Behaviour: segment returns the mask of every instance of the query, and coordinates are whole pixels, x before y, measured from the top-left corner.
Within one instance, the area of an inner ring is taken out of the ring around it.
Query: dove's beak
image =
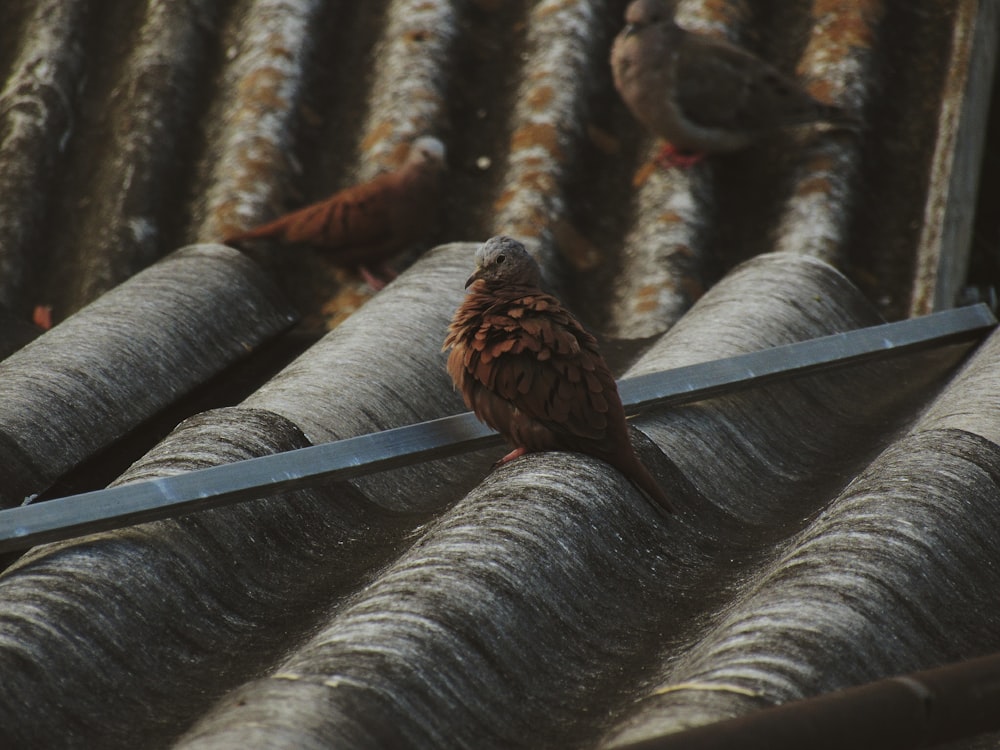
[[[635,34],[638,30],[635,24],[628,24],[624,27],[623,32],[624,38],[627,38]]]
[[[473,274],[469,276],[465,283],[465,287],[466,289],[475,281],[480,278],[481,269],[477,268]]]

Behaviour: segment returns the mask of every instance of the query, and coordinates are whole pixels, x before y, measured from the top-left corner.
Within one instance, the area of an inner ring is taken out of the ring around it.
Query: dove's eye
[[[504,263],[506,259],[505,255],[501,254],[496,257],[495,264],[499,265]]]

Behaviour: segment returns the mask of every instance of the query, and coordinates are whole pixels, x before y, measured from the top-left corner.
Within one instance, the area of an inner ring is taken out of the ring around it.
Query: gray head
[[[439,169],[443,169],[445,165],[446,152],[444,144],[438,138],[431,136],[423,136],[412,142],[406,161],[406,165],[415,164],[424,164]]]
[[[634,0],[627,8],[625,14],[626,26],[624,32],[626,37],[639,32],[647,27],[659,24],[673,25],[676,0]]]
[[[540,269],[523,244],[507,236],[500,235],[491,238],[478,248],[475,256],[476,268],[465,284],[467,289],[474,281],[482,280],[488,288],[495,289],[505,287],[527,287],[540,288],[542,283]]]

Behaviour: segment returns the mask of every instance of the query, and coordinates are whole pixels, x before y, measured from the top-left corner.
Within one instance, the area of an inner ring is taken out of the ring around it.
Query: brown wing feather
[[[450,350],[447,369],[469,408],[484,422],[502,434],[513,445],[535,451],[563,449],[581,452],[603,459],[618,468],[659,505],[670,511],[670,503],[662,489],[635,456],[628,438],[624,412],[614,378],[597,349],[596,340],[553,298],[546,295],[525,296],[500,302],[483,294],[470,294],[456,312],[443,347]]]
[[[227,237],[227,242],[237,242],[253,239],[274,239],[293,244],[306,244],[333,252],[346,247],[379,245],[391,239],[392,229],[387,210],[390,202],[398,198],[394,195],[398,174],[383,174],[371,181],[345,189],[324,200],[290,213],[252,230]]]
[[[550,448],[555,440],[569,449],[579,441],[602,441],[607,437],[609,408],[621,408],[614,379],[597,350],[596,341],[555,299],[544,294],[520,298],[476,316],[457,316],[445,346],[455,346],[449,358],[449,371],[460,386],[468,405],[478,412],[485,407],[490,415],[484,420],[509,437],[521,427],[509,424],[514,418],[536,422],[534,433],[541,427],[551,432]],[[494,399],[508,403],[508,408],[493,403]],[[543,446],[526,446],[538,450]]]
[[[798,82],[749,52],[724,41],[695,34],[686,34],[677,58],[676,81],[678,106],[688,120],[702,127],[753,131],[775,129],[819,120],[840,110],[823,105],[806,92]]]

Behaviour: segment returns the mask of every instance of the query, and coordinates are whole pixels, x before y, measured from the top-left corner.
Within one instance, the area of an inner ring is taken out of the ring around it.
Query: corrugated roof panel
[[[289,319],[275,282],[305,315],[298,332],[319,340],[237,407],[195,414],[117,480],[127,483],[459,412],[440,348],[478,242],[491,232],[515,233],[539,253],[550,282],[592,328],[628,340],[607,346],[632,375],[849,329],[950,302],[962,276],[1000,15],[983,0],[822,2],[682,0],[683,24],[736,39],[864,118],[860,134],[800,133],[678,172],[650,166],[659,144],[634,123],[613,88],[607,57],[627,2],[204,0],[183,4],[6,3],[0,10],[0,302],[28,321],[36,305],[52,305],[56,329],[0,366],[0,388],[41,392],[62,370],[5,377],[18,363],[58,339],[60,367],[74,371],[82,427],[42,406],[2,439],[61,475],[108,441],[133,441],[131,406],[176,422],[206,405],[177,398],[270,334]],[[36,548],[0,575],[0,736],[11,745],[169,746],[606,746],[997,648],[989,530],[996,524],[995,335],[949,383],[962,347],[823,373],[636,417],[638,448],[680,511],[664,518],[604,463],[568,452],[532,455],[489,472],[499,450],[419,464],[362,479]],[[448,148],[447,192],[437,231],[394,261],[407,272],[378,294],[310,248],[253,247],[243,256],[208,246],[180,254],[199,263],[179,288],[128,295],[177,258],[101,295],[191,239],[211,241],[395,166],[415,135],[436,134]],[[129,386],[121,414],[85,407],[106,372]],[[65,437],[53,458],[27,438],[51,432]],[[134,369],[120,352],[167,341]],[[97,364],[83,356],[119,333],[124,338]],[[93,311],[114,308],[112,329]]]

